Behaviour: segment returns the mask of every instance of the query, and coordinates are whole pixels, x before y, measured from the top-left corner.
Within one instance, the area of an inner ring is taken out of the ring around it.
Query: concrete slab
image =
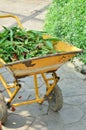
[[[42,30],[43,26],[43,21],[40,20],[42,19],[37,19],[36,16],[44,18],[45,16],[45,11],[47,7],[51,2],[51,0],[46,0],[44,3],[43,0],[38,1],[34,1],[22,0],[20,1],[12,0],[13,1],[9,0],[7,1],[5,0],[2,1],[4,2],[0,1],[0,14],[3,15],[8,14],[12,14],[18,16],[24,26],[24,28],[30,29],[41,30]],[[2,27],[2,25],[8,27],[12,26],[13,25],[17,24],[15,20],[12,18],[8,18],[4,19],[0,19],[0,30],[4,29]],[[32,20],[33,19],[35,20]]]
[[[29,0],[19,0],[21,1],[13,0],[6,0],[8,1],[4,0],[2,1],[0,1],[0,11],[6,13],[10,13],[18,15],[18,14],[22,16],[27,16],[34,12],[34,10],[39,10],[48,5],[49,5],[50,2],[51,4],[51,0],[45,0],[47,1],[40,0],[36,1],[38,0],[30,1],[32,0],[27,1]]]
[[[27,29],[28,30],[37,30],[42,31],[43,29],[43,21],[36,20],[32,19],[32,20],[27,21],[23,23],[23,27]],[[38,26],[39,26],[39,27],[38,28]]]

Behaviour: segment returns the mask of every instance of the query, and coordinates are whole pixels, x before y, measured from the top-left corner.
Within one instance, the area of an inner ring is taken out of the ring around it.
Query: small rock
[[[83,74],[86,74],[86,65],[81,61],[77,58],[74,58],[73,63],[76,69]]]
[[[83,65],[82,68],[81,72],[82,74],[86,74],[86,65]]]

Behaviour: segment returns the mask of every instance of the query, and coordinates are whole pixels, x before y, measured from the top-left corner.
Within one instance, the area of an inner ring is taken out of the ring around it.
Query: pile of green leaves
[[[57,40],[55,41],[59,40],[57,38],[53,38],[43,39],[43,36],[44,32],[32,30],[27,31],[24,29],[22,29],[18,27],[13,27],[9,29],[5,27],[4,26],[4,31],[0,32],[0,58],[1,58],[6,62],[10,62],[18,60],[21,60],[29,58],[43,56],[49,54],[56,53],[56,51],[53,46],[52,41],[53,40]]]
[[[63,40],[72,44],[82,49],[83,51],[83,53],[79,55],[79,57],[86,65],[86,0],[62,0],[64,1],[60,0],[53,0],[53,1],[48,10],[48,12],[46,16],[45,23],[45,27],[44,27],[45,29],[44,30],[48,33],[54,35],[52,36],[56,36]]]

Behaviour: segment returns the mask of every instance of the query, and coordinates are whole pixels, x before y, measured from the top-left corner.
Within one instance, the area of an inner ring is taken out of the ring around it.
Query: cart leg
[[[0,75],[0,80],[2,83],[7,92],[10,97],[11,97],[11,93],[12,94],[10,90],[10,88],[7,84],[5,80],[1,74]]]
[[[11,106],[11,103],[14,98],[20,89],[21,88],[21,84],[16,84],[15,87],[15,89],[10,98],[7,104],[8,108],[12,107]]]
[[[38,88],[38,83],[37,78],[37,74],[35,74],[34,77],[34,81],[35,85],[33,86],[35,86],[36,98],[37,100],[39,97],[38,93],[39,95]]]
[[[0,80],[2,83],[8,94],[10,98],[7,104],[8,108],[10,108],[12,106],[10,105],[12,101],[20,89],[21,87],[21,83],[20,85],[16,79],[15,78],[15,82],[11,85],[8,85],[5,80],[3,76],[0,74]],[[12,92],[11,90],[13,87],[14,91]]]
[[[42,76],[45,82],[46,86],[46,90],[47,90],[45,95],[45,99],[47,99],[49,104],[49,108],[53,110],[54,111],[58,111],[62,108],[63,104],[63,98],[61,90],[58,86],[57,83],[59,80],[60,79],[55,72],[52,72],[52,78],[46,78],[46,77],[43,72]],[[53,81],[53,83],[49,83],[49,81]]]
[[[59,78],[55,72],[54,70],[52,73],[52,78],[46,78],[46,77],[43,72],[42,74],[41,74],[45,82],[46,86],[46,91],[47,89],[45,96],[46,97],[50,96],[49,95],[52,91],[56,85],[60,78]],[[49,84],[49,81],[53,81],[52,85],[50,82]]]

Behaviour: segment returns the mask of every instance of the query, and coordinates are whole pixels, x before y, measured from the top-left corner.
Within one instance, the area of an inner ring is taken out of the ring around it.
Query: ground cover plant
[[[63,40],[72,44],[82,49],[83,51],[83,53],[79,54],[78,57],[81,61],[82,60],[86,65],[86,0],[62,0],[64,1],[60,0],[53,0],[52,4],[49,6],[47,15],[46,16],[44,30],[51,35],[56,36]]]

